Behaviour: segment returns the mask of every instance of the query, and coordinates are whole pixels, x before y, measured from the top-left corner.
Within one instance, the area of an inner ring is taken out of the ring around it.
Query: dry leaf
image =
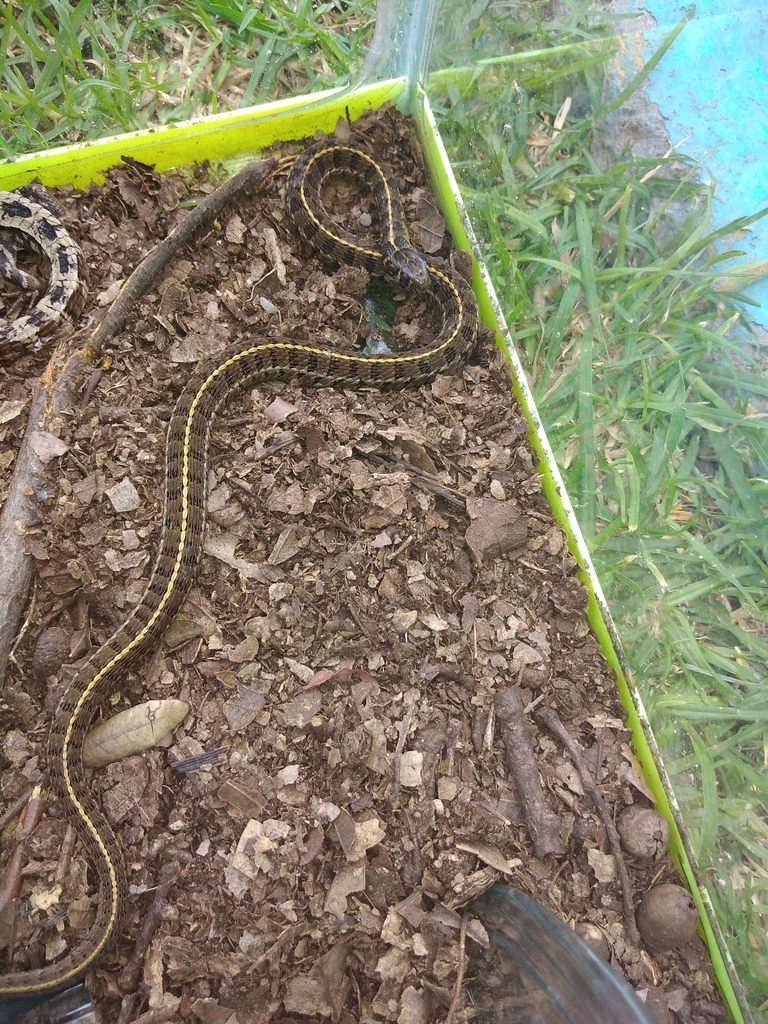
[[[248,687],[244,687],[238,694],[226,701],[223,706],[223,712],[229,728],[233,734],[242,731],[253,722],[259,712],[264,706],[266,699],[264,695]]]
[[[350,661],[342,664],[336,669],[322,669],[313,673],[305,685],[294,691],[294,697],[309,690],[319,686],[332,679],[342,683],[346,683],[353,679],[358,679],[368,683],[376,683],[376,677],[362,668],[354,668]]]
[[[271,552],[267,560],[270,565],[278,565],[288,560],[296,555],[300,549],[299,547],[297,529],[295,526],[289,526],[282,531]]]
[[[400,776],[401,785],[405,788],[417,788],[422,785],[422,774],[424,755],[419,751],[412,750],[404,752],[401,759]]]
[[[271,422],[277,424],[281,423],[298,410],[298,407],[277,396],[264,411],[265,418]]]
[[[225,228],[225,236],[229,242],[236,244],[242,244],[247,229],[245,224],[239,214],[235,212],[230,216]]]
[[[449,628],[451,624],[435,613],[430,612],[419,615],[419,620],[429,629],[434,632],[439,632]]]
[[[411,234],[418,249],[429,254],[436,253],[441,246],[445,232],[445,222],[433,197],[425,191],[419,199],[416,215],[417,219],[411,230]]]
[[[410,986],[403,990],[401,998],[401,1004],[402,1008],[398,1017],[398,1024],[425,1024],[429,1021],[427,992]]]
[[[392,616],[392,624],[395,630],[399,633],[404,633],[414,625],[418,618],[418,612],[414,610],[397,609]]]
[[[173,342],[169,352],[170,362],[181,364],[195,363],[218,354],[223,348],[226,340],[222,337],[221,328],[210,324],[210,328],[204,333],[191,331],[182,339]]]
[[[355,841],[355,825],[354,820],[346,809],[341,808],[339,813],[334,820],[333,827],[340,844],[348,860],[356,860],[357,857],[351,856]]]
[[[573,765],[568,762],[563,762],[556,767],[555,772],[556,776],[576,795],[583,796],[584,792],[580,775]]]
[[[331,947],[328,953],[316,960],[308,973],[293,979],[288,983],[284,1003],[286,1012],[302,1014],[314,1020],[318,1015],[338,1020],[351,988],[351,983],[346,973],[346,962],[347,950],[343,942]]]
[[[0,403],[0,425],[9,422],[18,417],[27,404],[27,401],[11,400],[7,400]]]
[[[490,867],[509,875],[513,874],[513,869],[522,864],[519,858],[509,862],[498,847],[479,841],[467,841],[456,844],[456,848],[473,854]]]
[[[616,872],[615,860],[611,854],[605,854],[601,851],[594,848],[587,849],[587,859],[594,872],[596,877],[599,882],[606,883],[610,882],[615,878]]]
[[[235,556],[235,549],[241,538],[233,534],[217,534],[207,531],[205,535],[204,546],[205,552],[237,570],[240,575],[247,579],[253,579],[259,582],[267,582],[260,564]]]
[[[219,798],[242,811],[252,818],[260,817],[267,808],[268,803],[263,796],[255,779],[250,782],[246,779],[241,781],[226,780],[219,789],[217,794]]]
[[[464,536],[469,546],[479,560],[498,557],[525,545],[527,540],[527,527],[526,520],[512,502],[498,501],[492,498],[467,498],[467,510],[473,521]]]
[[[69,449],[69,445],[54,435],[46,431],[32,431],[29,436],[29,442],[32,449],[40,460],[45,463],[63,455]]]
[[[347,896],[353,893],[364,891],[366,880],[366,866],[364,858],[346,865],[338,872],[329,886],[324,906],[324,912],[332,914],[341,920],[347,912]]]
[[[622,720],[605,714],[600,713],[593,715],[587,716],[586,721],[596,730],[603,728],[621,730],[626,730],[627,726]]]
[[[111,305],[117,297],[121,290],[125,279],[120,278],[112,282],[108,288],[101,291],[96,297],[97,303],[101,306]]]
[[[281,285],[285,286],[287,280],[286,271],[275,230],[271,227],[265,227],[262,232],[262,236],[264,243],[265,253],[272,265],[278,279]]]
[[[355,822],[355,832],[354,841],[351,849],[345,851],[348,861],[354,861],[364,857],[367,850],[378,845],[387,834],[379,818],[375,816],[363,821]]]
[[[267,499],[267,508],[272,512],[283,512],[293,515],[301,514],[307,511],[304,491],[299,482],[295,481],[286,487],[274,488]]]
[[[262,822],[252,819],[246,825],[241,835],[234,853],[231,858],[229,867],[234,869],[251,879],[255,879],[261,870],[268,875],[273,865],[272,855],[276,853],[291,831],[291,827],[287,823],[272,819]]]
[[[189,706],[186,702],[174,699],[150,701],[130,708],[99,724],[90,730],[85,738],[83,750],[83,762],[88,767],[100,767],[159,745],[183,720],[189,711]]]
[[[655,803],[657,799],[648,786],[644,779],[642,767],[636,755],[629,744],[622,743],[621,748],[622,752],[627,760],[628,764],[624,765],[619,765],[617,769],[617,776],[634,787],[641,793],[648,798],[650,802]]]
[[[283,726],[289,728],[304,728],[321,709],[323,704],[322,694],[315,690],[302,693],[276,709],[275,714]]]

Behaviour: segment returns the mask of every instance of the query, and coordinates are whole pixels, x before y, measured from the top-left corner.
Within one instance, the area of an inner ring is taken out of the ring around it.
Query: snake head
[[[429,271],[423,256],[416,250],[409,246],[396,246],[387,242],[382,255],[383,261],[389,274],[401,284],[422,289],[429,285]]]

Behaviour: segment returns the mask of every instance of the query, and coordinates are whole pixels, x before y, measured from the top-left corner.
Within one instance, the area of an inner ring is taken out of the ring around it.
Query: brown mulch
[[[554,709],[574,739],[613,819],[630,803],[649,804],[612,676],[584,617],[586,598],[574,559],[542,492],[526,421],[512,398],[505,359],[484,337],[476,364],[420,390],[389,394],[266,387],[227,402],[212,433],[207,549],[196,585],[157,652],[128,677],[107,708],[110,714],[147,699],[177,697],[191,706],[169,749],[156,748],[94,772],[93,781],[125,852],[132,892],[120,940],[89,979],[105,1022],[119,1019],[120,977],[163,871],[157,930],[141,965],[137,994],[121,1019],[241,1024],[296,1020],[424,1022],[475,1018],[470,998],[454,999],[466,902],[498,878],[529,894],[573,925],[594,924],[607,940],[611,961],[663,1021],[703,1024],[725,1017],[702,941],[655,956],[628,937],[623,896],[606,829],[564,746],[535,717],[542,708]],[[332,269],[308,254],[287,223],[280,179],[226,214],[163,275],[113,342],[84,402],[57,426],[67,450],[50,464],[50,487],[40,498],[41,524],[26,539],[37,569],[34,595],[0,703],[0,799],[10,806],[44,775],[43,753],[51,701],[93,647],[106,639],[143,593],[161,528],[164,431],[175,399],[196,363],[246,334],[286,335],[349,348],[368,338],[370,308],[386,304],[359,268]],[[188,199],[210,192],[211,168],[181,178],[129,163],[113,170],[105,187],[58,193],[91,268],[90,314],[99,319],[134,266],[187,214]],[[61,903],[51,897],[67,825],[51,807],[28,841],[22,897],[15,902],[15,949],[8,951],[8,915],[0,921],[0,970],[30,968],[57,956],[86,931],[95,914],[84,852],[77,846],[60,881]],[[418,247],[435,237],[435,209],[407,122],[387,113],[369,117],[365,136],[395,169]],[[22,438],[30,392],[45,358],[28,356],[0,371],[0,465],[7,480]],[[534,819],[511,774],[521,757],[507,718],[517,705],[531,748],[542,813]],[[398,306],[392,338],[406,346],[434,329],[434,313],[413,296]],[[678,880],[667,857],[650,864],[627,858],[635,905],[653,882]],[[481,991],[485,975],[476,957],[483,934],[468,912],[464,988]],[[355,223],[365,220],[367,197],[342,182],[329,198]],[[180,772],[174,765],[218,749],[214,762]],[[446,258],[451,247],[440,229],[435,245]]]

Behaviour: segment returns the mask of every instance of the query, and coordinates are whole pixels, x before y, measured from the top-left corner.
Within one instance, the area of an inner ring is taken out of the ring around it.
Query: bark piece
[[[522,705],[517,686],[497,693],[495,700],[496,711],[503,728],[503,739],[507,766],[512,774],[520,794],[527,824],[537,858],[543,858],[550,854],[562,855],[566,850],[560,836],[560,820],[547,804],[532,746],[525,724]]]

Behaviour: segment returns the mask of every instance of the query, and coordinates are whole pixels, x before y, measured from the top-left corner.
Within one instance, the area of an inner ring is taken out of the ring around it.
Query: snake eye
[[[427,287],[429,283],[429,271],[424,259],[418,251],[409,246],[395,246],[390,244],[386,246],[383,255],[383,261],[389,273],[400,283],[406,286],[421,288]]]

